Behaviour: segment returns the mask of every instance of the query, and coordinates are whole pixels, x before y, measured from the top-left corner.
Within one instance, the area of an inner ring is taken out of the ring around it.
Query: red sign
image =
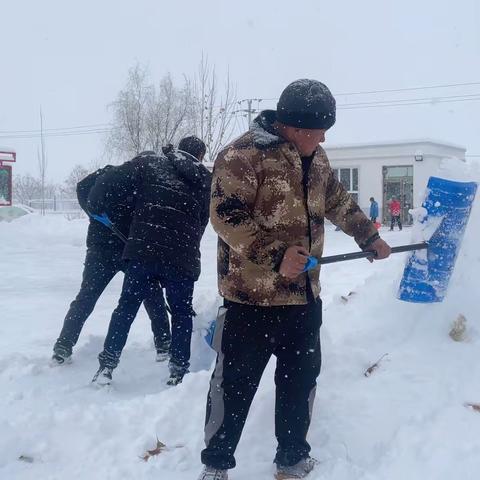
[[[0,165],[2,165],[2,162],[16,162],[16,153],[12,151],[4,151],[0,146]]]

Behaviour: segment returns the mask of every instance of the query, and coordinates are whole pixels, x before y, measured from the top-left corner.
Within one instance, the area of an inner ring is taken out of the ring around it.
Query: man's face
[[[289,139],[296,147],[299,152],[301,156],[310,156],[315,150],[319,144],[325,142],[325,137],[326,129],[301,129],[289,126],[285,128],[287,128]]]

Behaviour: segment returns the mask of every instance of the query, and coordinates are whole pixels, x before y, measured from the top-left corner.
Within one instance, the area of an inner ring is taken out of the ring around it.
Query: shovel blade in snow
[[[465,229],[467,225],[478,185],[474,182],[457,182],[435,177],[430,177],[427,187],[427,195],[422,206],[426,209],[427,217],[421,223],[428,222],[434,225],[439,224],[428,241],[428,249],[424,251],[415,251],[409,256],[400,285],[398,296],[400,300],[419,303],[427,303],[440,302],[444,299],[453,270]]]
[[[210,323],[208,327],[204,336],[204,338],[209,347],[213,348],[213,341],[215,332],[216,324],[216,319],[213,319]]]
[[[204,339],[211,348],[216,351],[220,351],[221,339],[221,334],[220,336],[216,333],[220,333],[223,329],[223,325],[225,321],[227,310],[223,305],[218,308],[218,312],[216,318],[212,320],[207,328],[206,334],[204,335]],[[219,332],[217,332],[217,326],[220,325]]]

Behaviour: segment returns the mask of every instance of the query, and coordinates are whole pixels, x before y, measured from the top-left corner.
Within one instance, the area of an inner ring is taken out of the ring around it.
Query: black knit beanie
[[[186,152],[192,155],[198,159],[204,156],[206,152],[206,146],[204,142],[199,138],[195,136],[188,136],[181,139],[178,145],[178,149],[182,151]]]
[[[336,102],[328,87],[319,81],[307,79],[301,79],[293,82],[286,87],[281,95],[277,105],[277,120],[283,124],[303,129],[328,129],[334,125],[336,117]]]

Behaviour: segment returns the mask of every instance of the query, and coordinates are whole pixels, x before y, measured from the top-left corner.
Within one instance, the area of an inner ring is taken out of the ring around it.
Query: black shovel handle
[[[125,244],[126,244],[128,240],[127,237],[114,225],[112,223],[110,227],[109,227],[114,234]]]
[[[330,256],[319,258],[319,263],[323,265],[333,263],[363,258],[372,257],[376,256],[376,251],[363,251],[357,252]],[[391,253],[397,253],[417,250],[426,249],[428,248],[428,242],[421,242],[421,243],[392,247]]]

